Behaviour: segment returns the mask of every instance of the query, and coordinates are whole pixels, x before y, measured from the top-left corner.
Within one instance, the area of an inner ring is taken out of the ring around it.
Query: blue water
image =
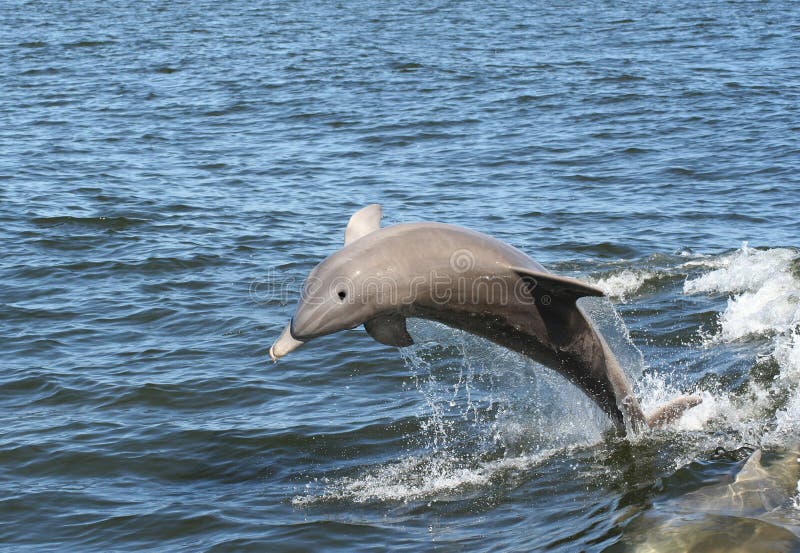
[[[793,2],[604,2],[587,5],[516,2],[173,2],[11,1],[0,7],[0,548],[11,551],[298,551],[599,551],[625,548],[637,540],[634,523],[691,490],[729,474],[756,446],[778,452],[800,427],[799,272],[800,116],[800,8]],[[475,228],[515,245],[552,270],[604,286],[611,299],[596,308],[647,407],[684,390],[705,394],[704,408],[674,429],[629,443],[611,434],[579,393],[531,363],[461,333],[420,323],[413,331],[429,338],[405,352],[379,345],[360,330],[319,338],[273,366],[266,352],[291,315],[304,278],[317,263],[341,247],[348,216],[373,201],[383,204],[384,224],[431,219]],[[788,505],[783,526],[798,535],[800,526]]]

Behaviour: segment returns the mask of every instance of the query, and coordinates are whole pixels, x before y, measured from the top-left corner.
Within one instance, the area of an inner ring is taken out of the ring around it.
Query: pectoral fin
[[[573,302],[581,297],[588,296],[605,296],[604,292],[598,288],[583,283],[575,279],[518,267],[512,267],[510,268],[529,284],[529,292],[537,298],[547,294],[552,299],[556,298]]]
[[[412,345],[413,341],[406,328],[406,318],[399,314],[388,314],[378,316],[364,323],[364,327],[369,335],[379,342],[386,345],[400,347],[404,347]]]

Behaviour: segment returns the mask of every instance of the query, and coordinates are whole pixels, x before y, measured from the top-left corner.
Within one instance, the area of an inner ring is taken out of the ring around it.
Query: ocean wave
[[[798,251],[787,248],[759,249],[751,248],[746,241],[740,249],[730,254],[714,258],[689,262],[717,269],[694,279],[687,280],[684,286],[684,292],[689,294],[707,292],[735,292],[754,291],[763,286],[779,274],[787,274],[791,275],[792,263],[798,256]]]
[[[741,248],[730,254],[703,260],[703,266],[711,270],[684,282],[684,294],[729,294],[724,310],[717,315],[718,329],[710,333],[700,329],[704,347],[709,348],[746,340],[766,340],[766,355],[756,359],[749,378],[735,390],[703,390],[704,403],[691,411],[680,423],[686,428],[728,428],[744,439],[762,446],[777,445],[785,447],[787,435],[793,435],[800,431],[800,323],[800,282],[794,274],[799,252],[789,248],[753,249],[745,242]],[[758,378],[755,369],[760,366],[769,368],[766,375]]]
[[[800,283],[792,272],[798,256],[798,251],[787,248],[778,248],[762,250],[750,248],[746,243],[736,252],[718,258],[709,265],[715,269],[696,278],[687,280],[684,285],[684,294],[713,293],[730,293],[726,308],[719,316],[719,332],[707,340],[729,342],[753,335],[783,334],[792,330],[800,323]]]
[[[625,269],[623,271],[604,277],[599,278],[595,281],[595,285],[605,292],[610,297],[624,301],[637,292],[647,280],[653,279],[656,275],[649,271],[637,271]]]

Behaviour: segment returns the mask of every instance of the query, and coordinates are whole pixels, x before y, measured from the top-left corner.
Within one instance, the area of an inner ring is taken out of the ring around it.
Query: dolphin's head
[[[356,327],[373,315],[374,308],[362,292],[361,285],[365,275],[373,271],[364,263],[369,261],[354,258],[348,249],[343,249],[328,257],[311,272],[306,280],[301,298],[291,322],[291,332],[296,339],[304,341],[317,337]]]
[[[274,361],[292,351],[308,340],[358,326],[374,316],[379,309],[362,293],[364,276],[372,271],[359,260],[354,258],[346,248],[331,255],[311,271],[306,280],[301,297],[291,321],[270,349],[270,356]]]
[[[306,280],[301,298],[291,321],[268,351],[273,362],[292,351],[310,339],[355,327],[375,317],[382,309],[380,297],[370,291],[370,281],[385,270],[386,256],[378,255],[365,244],[364,237],[380,230],[381,208],[379,204],[371,204],[358,211],[350,218],[345,233],[345,247],[330,256],[312,270]]]

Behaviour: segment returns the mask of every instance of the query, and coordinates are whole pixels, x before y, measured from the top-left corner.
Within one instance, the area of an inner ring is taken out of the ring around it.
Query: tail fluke
[[[683,414],[687,410],[698,405],[702,402],[702,398],[695,395],[688,395],[676,398],[657,408],[646,419],[647,425],[651,428],[661,428],[679,419]]]

